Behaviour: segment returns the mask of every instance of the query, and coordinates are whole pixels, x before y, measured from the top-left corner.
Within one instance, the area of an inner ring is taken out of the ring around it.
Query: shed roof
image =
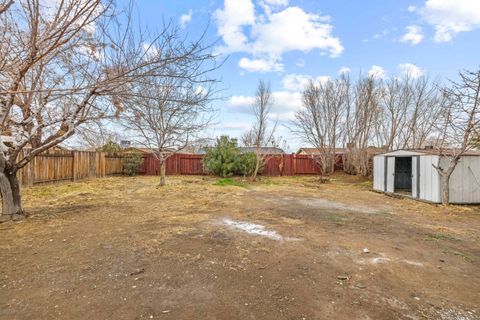
[[[245,153],[252,152],[256,152],[258,149],[259,154],[285,154],[284,150],[280,149],[282,148],[274,147],[261,147],[257,149],[256,147],[239,147],[240,152]]]
[[[316,148],[308,148],[302,147],[304,148],[300,148],[297,152],[297,154],[301,154],[314,155],[319,154],[321,153],[320,149]],[[345,153],[345,149],[343,148],[337,147],[339,148],[335,148],[335,153],[338,154],[343,154]]]
[[[376,156],[413,156],[420,155],[418,156],[431,155],[451,155],[455,154],[456,150],[454,149],[446,149],[442,150],[436,149],[404,149],[402,150],[398,150],[380,154]],[[475,150],[471,149],[464,152],[462,156],[480,156],[480,150]]]

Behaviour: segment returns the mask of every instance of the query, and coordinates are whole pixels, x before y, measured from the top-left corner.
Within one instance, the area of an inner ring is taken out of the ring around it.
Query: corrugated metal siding
[[[415,156],[413,156],[412,159],[412,197],[416,198],[417,196],[417,170],[418,166],[417,165],[417,161],[419,161],[419,157]]]
[[[389,192],[393,193],[394,191],[394,186],[395,174],[394,176],[395,170],[395,157],[387,157],[387,176],[386,174],[387,180],[387,192]]]
[[[451,203],[480,203],[480,157],[468,156],[466,157],[462,157],[450,178],[449,190]],[[442,164],[447,165],[449,161],[446,159],[442,159]]]
[[[438,164],[438,156],[429,155],[427,156],[420,156],[420,199],[438,203],[440,200],[440,183],[438,173],[433,166]]]
[[[374,159],[373,182],[373,186],[374,190],[381,191],[385,191],[384,188],[385,178],[384,180],[385,174],[384,175],[385,165],[385,157],[381,156],[375,156]]]

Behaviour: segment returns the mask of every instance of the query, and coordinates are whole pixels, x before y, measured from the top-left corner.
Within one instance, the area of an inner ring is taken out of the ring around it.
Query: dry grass
[[[480,284],[478,276],[480,224],[478,207],[452,206],[448,208],[406,199],[397,199],[370,191],[372,182],[360,177],[338,174],[331,177],[329,183],[320,183],[315,176],[297,177],[262,178],[253,183],[240,177],[227,180],[206,176],[183,176],[167,177],[167,186],[158,188],[158,177],[117,177],[53,185],[38,186],[23,190],[24,206],[32,216],[24,222],[2,224],[0,236],[1,261],[0,294],[7,297],[0,310],[0,319],[27,318],[97,318],[140,319],[149,318],[202,319],[215,318],[244,319],[248,318],[289,319],[408,318],[418,318],[425,315],[435,318],[432,310],[470,310],[480,303],[473,293]],[[275,241],[222,226],[222,219],[226,218],[254,223],[299,241]],[[338,282],[338,274],[348,274],[348,280]],[[385,263],[375,264],[376,258],[386,258]],[[366,285],[366,290],[354,287],[359,283]],[[371,252],[366,255],[362,252],[366,246]],[[421,301],[411,299],[420,295]]]

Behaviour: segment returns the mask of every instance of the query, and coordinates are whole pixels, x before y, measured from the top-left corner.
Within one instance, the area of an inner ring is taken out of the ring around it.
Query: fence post
[[[71,151],[72,157],[72,181],[76,182],[77,166],[77,158],[75,153],[76,153],[75,151]]]
[[[293,166],[293,170],[292,175],[297,175],[297,165],[296,154],[293,154],[292,161]]]
[[[106,168],[106,153],[104,152],[97,152],[96,171],[96,177],[101,177],[99,178],[105,177]]]

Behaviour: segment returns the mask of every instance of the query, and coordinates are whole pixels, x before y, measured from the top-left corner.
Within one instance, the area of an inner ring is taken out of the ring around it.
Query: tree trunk
[[[251,181],[256,181],[256,180],[258,173],[260,165],[260,161],[261,161],[260,157],[257,153],[256,155],[256,163],[254,171],[251,178],[253,180]]]
[[[16,176],[16,172],[12,173],[5,171],[0,172],[0,186],[2,198],[2,216],[0,219],[2,221],[10,220],[11,219],[16,220],[24,218],[24,213],[21,204],[20,186],[18,180]]]
[[[165,177],[166,175],[165,160],[161,160],[160,163],[160,186],[165,186],[166,182],[166,178]]]
[[[443,205],[448,205],[449,203],[449,186],[450,174],[446,173],[445,174],[441,174],[441,190],[442,188],[441,196],[441,200]]]

